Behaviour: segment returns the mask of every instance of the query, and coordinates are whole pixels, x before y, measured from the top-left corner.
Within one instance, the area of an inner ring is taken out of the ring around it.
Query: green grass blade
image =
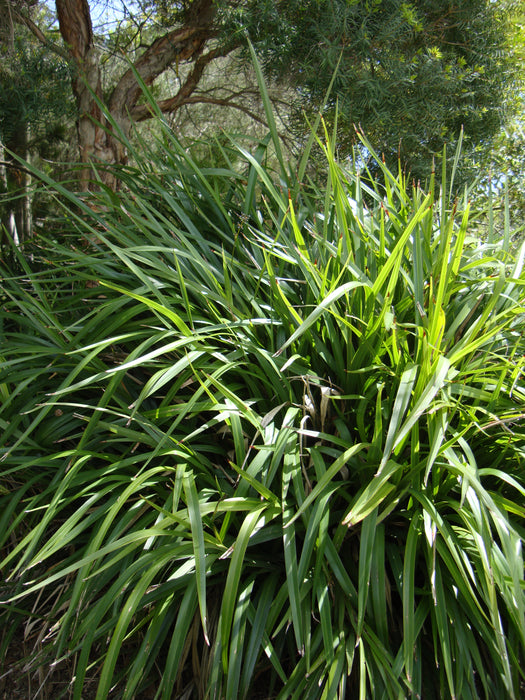
[[[202,518],[200,510],[200,504],[193,474],[186,473],[183,478],[183,485],[188,507],[188,511],[191,528],[193,546],[195,561],[195,572],[197,584],[197,592],[203,632],[206,644],[210,644],[207,627],[206,586],[206,552]]]

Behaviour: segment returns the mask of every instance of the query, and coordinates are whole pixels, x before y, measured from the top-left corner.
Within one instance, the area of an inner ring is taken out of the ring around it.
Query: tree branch
[[[158,102],[158,106],[161,111],[165,113],[177,111],[181,107],[186,104],[197,87],[204,71],[207,65],[217,57],[226,55],[229,51],[225,52],[219,49],[214,49],[203,55],[197,59],[193,68],[189,74],[176,95],[172,97]],[[143,105],[136,105],[131,111],[131,116],[134,121],[143,121],[152,117],[152,111],[148,104]]]
[[[16,171],[20,171],[25,173],[29,175],[33,175],[32,171],[28,169],[20,164],[14,161],[6,161],[0,160],[0,167],[5,167]]]
[[[244,113],[254,120],[263,125],[268,126],[267,122],[254,112],[245,106],[232,101],[231,99],[225,98],[220,98],[206,97],[203,95],[194,95],[184,100],[179,107],[191,104],[211,104],[213,105],[231,107]],[[164,112],[175,110],[163,109],[162,107],[162,103],[159,103],[159,108]]]
[[[229,107],[241,111],[255,121],[268,128],[268,123],[256,113],[243,105],[237,103],[227,99],[208,97],[198,94],[199,95],[194,95],[185,100],[181,107],[193,104],[203,103]],[[279,137],[291,148],[294,140],[288,136],[286,132],[279,130]],[[281,101],[279,100],[282,104],[286,104]]]
[[[19,12],[15,11],[13,15],[14,18],[17,23],[26,26],[37,39],[42,44],[51,51],[65,60],[70,61],[70,56],[66,48],[59,45],[49,40],[38,26],[28,17]]]
[[[90,51],[93,44],[93,31],[89,5],[87,0],[56,0],[56,7],[60,30],[63,39],[68,47],[70,55],[74,58],[78,66],[81,66]]]
[[[154,40],[152,44],[145,50],[128,71],[122,76],[114,90],[109,101],[110,111],[127,109],[132,113],[139,108],[136,104],[141,94],[141,89],[136,79],[136,73],[148,86],[171,65],[183,61],[196,61],[196,68],[199,63],[199,58],[207,42],[214,38],[216,33],[213,24],[215,9],[213,0],[198,0],[192,7],[192,13],[186,24]],[[191,72],[200,78],[204,65],[200,69]]]

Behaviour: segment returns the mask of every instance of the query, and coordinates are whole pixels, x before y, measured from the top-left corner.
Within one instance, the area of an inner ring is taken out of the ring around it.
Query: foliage
[[[71,95],[71,76],[67,62],[59,59],[32,38],[28,31],[19,31],[11,47],[6,44],[0,46],[0,149],[2,164],[2,176],[0,196],[0,245],[4,243],[1,223],[5,225],[11,237],[21,242],[32,235],[31,210],[41,210],[47,207],[41,197],[34,201],[30,193],[28,174],[16,159],[38,158],[40,164],[46,159],[56,158],[73,124],[74,110]],[[58,177],[57,167],[54,176]]]
[[[106,187],[90,203],[43,178],[64,202],[69,245],[44,247],[31,264],[20,256],[24,274],[4,281],[2,296],[0,529],[3,579],[3,650],[20,624],[38,638],[42,650],[31,660],[34,666],[75,658],[74,699],[96,675],[98,696],[139,697],[150,684],[158,697],[283,698],[518,697],[523,679],[525,590],[522,551],[524,504],[524,247],[514,259],[506,247],[469,239],[469,206],[447,198],[450,185],[407,193],[407,182],[380,163],[383,182],[367,192],[359,173],[336,161],[328,134],[320,141],[330,174],[321,190],[302,183],[308,152],[293,174],[273,141],[281,171],[275,176],[263,164],[270,137],[252,152],[234,143],[223,151],[224,168],[199,168],[166,127],[153,152],[145,144],[133,155],[136,165],[118,171],[124,187],[118,196]]]
[[[516,119],[500,136],[494,149],[492,167],[493,179],[497,179],[496,183],[492,183],[501,203],[504,199],[505,190],[508,189],[509,203],[509,211],[513,227],[523,229],[523,223],[525,211],[525,158],[524,154],[525,140],[524,124]],[[498,177],[499,173],[503,174]]]
[[[487,151],[504,118],[502,104],[506,89],[512,82],[512,56],[507,37],[513,34],[508,15],[512,3],[497,3],[475,0],[459,3],[448,0],[431,0],[415,3],[398,0],[381,0],[374,2],[320,1],[276,3],[255,0],[243,11],[235,9],[239,28],[247,28],[269,73],[285,83],[290,81],[299,88],[300,107],[311,113],[320,104],[334,71],[336,75],[330,101],[332,109],[338,104],[340,124],[338,146],[342,149],[355,142],[353,125],[360,125],[375,148],[395,170],[399,158],[415,179],[429,179],[432,157],[440,154],[445,143],[456,142],[462,128],[465,134],[464,151],[480,146]],[[305,124],[300,114],[299,129]]]
[[[473,160],[473,164],[483,176],[475,194],[476,200],[481,204],[487,201],[490,192],[491,204],[488,208],[495,216],[495,224],[500,230],[504,229],[506,218],[517,236],[523,237],[523,224],[525,212],[525,132],[523,120],[523,109],[525,105],[522,75],[522,82],[516,86],[516,94],[511,106],[514,114],[494,140],[493,147],[489,153],[477,153]]]
[[[134,14],[126,7],[122,19],[109,34],[103,26],[96,41],[92,27],[95,5],[83,0],[75,4],[57,0],[60,29],[74,64],[122,128],[129,115],[136,122],[151,118],[151,110],[140,102],[141,92],[127,64],[121,64],[122,54],[127,55],[141,79],[149,85],[171,71],[170,89],[157,97],[160,109],[167,114],[198,105],[221,105],[249,114],[245,96],[252,88],[242,71],[225,96],[224,85],[205,85],[204,75],[212,65],[244,47],[247,54],[247,35],[255,45],[268,76],[277,79],[283,90],[293,88],[297,97],[289,102],[296,136],[305,139],[303,112],[316,113],[336,70],[328,109],[333,113],[338,102],[341,126],[337,145],[348,153],[355,138],[354,125],[361,127],[374,147],[395,171],[399,157],[415,179],[428,179],[433,155],[440,155],[444,142],[454,142],[464,127],[464,148],[488,150],[504,119],[504,95],[513,87],[514,59],[520,54],[513,21],[515,0],[494,3],[486,0],[427,0],[417,3],[400,0],[376,0],[369,2],[341,0],[276,1],[260,0],[190,0],[174,3],[149,0]],[[103,95],[98,92],[100,80],[92,64],[92,55],[102,44],[113,59],[105,62],[115,79]],[[88,142],[93,130],[89,130],[81,153],[115,155],[114,144],[102,143],[98,133],[95,144]],[[79,112],[99,115],[95,104]],[[81,99],[81,84],[76,82],[77,99]],[[114,159],[123,162],[122,154]]]
[[[5,143],[11,143],[16,139],[21,128],[29,127],[31,131],[30,139],[42,149],[47,145],[51,145],[59,129],[59,122],[63,125],[65,119],[71,119],[73,113],[70,95],[70,86],[71,76],[67,65],[64,61],[60,61],[42,46],[19,33],[12,53],[5,47],[0,47],[0,56],[2,60],[0,64],[0,139]],[[43,158],[47,155],[44,151]]]
[[[509,221],[515,236],[522,236],[525,210],[525,193],[524,166],[525,138],[523,121],[525,88],[525,75],[522,68],[525,55],[525,16],[522,3],[511,3],[509,9],[509,18],[516,30],[508,34],[506,52],[512,58],[515,67],[510,76],[509,89],[504,98],[504,110],[507,116],[499,132],[493,137],[491,149],[476,148],[469,154],[470,161],[465,169],[476,174],[479,179],[479,183],[472,193],[476,206],[487,209],[487,217],[492,217],[494,227],[501,231],[505,229],[505,218]]]

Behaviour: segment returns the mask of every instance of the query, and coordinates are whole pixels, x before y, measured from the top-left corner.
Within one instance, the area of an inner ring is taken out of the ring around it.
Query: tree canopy
[[[256,2],[261,11],[246,13],[248,31],[258,46],[268,71],[279,80],[292,80],[298,87],[302,105],[319,104],[334,72],[336,76],[329,103],[332,109],[338,103],[343,143],[352,137],[352,124],[359,124],[378,150],[395,164],[398,154],[409,168],[420,175],[431,162],[433,154],[441,152],[444,142],[456,139],[462,127],[473,146],[485,143],[499,128],[503,119],[502,106],[512,73],[506,41],[508,29],[505,4],[474,0],[425,0],[416,4],[399,0],[378,0],[366,2],[342,2],[312,0],[281,3]],[[279,47],[274,44],[274,36],[280,36]],[[274,30],[267,33],[273,17]]]
[[[180,2],[149,0],[132,11],[126,10],[114,31],[98,34],[93,18],[96,5],[85,0],[55,0],[62,44],[52,43],[34,17],[34,7],[9,0],[13,19],[27,26],[49,48],[68,58],[77,74],[73,84],[77,105],[81,160],[125,161],[125,153],[106,128],[102,105],[106,106],[115,125],[128,135],[133,122],[149,119],[152,110],[142,99],[141,82],[150,86],[171,68],[177,79],[169,81],[173,91],[159,96],[159,110],[170,114],[191,103],[225,104],[247,112],[240,89],[228,100],[199,90],[207,67],[222,57],[234,54],[241,63],[247,59],[246,42],[249,37],[256,49],[269,79],[294,90],[295,99],[291,101],[290,124],[298,135],[305,129],[302,113],[318,110],[335,72],[334,84],[325,108],[330,116],[338,106],[341,148],[347,148],[353,139],[353,125],[360,125],[372,143],[389,160],[400,158],[416,177],[425,175],[433,153],[440,152],[444,142],[456,139],[462,126],[470,148],[484,147],[501,126],[505,93],[512,79],[506,14],[513,0],[496,3],[485,0],[426,0],[417,3],[400,0],[289,0],[184,0]],[[103,51],[126,55],[128,61],[120,71],[114,67],[112,85],[102,86],[100,61]]]

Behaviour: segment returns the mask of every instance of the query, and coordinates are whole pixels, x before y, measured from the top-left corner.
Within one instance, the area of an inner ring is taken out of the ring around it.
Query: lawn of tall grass
[[[220,168],[200,168],[163,123],[156,144],[138,144],[132,166],[121,169],[119,193],[102,188],[89,201],[44,178],[41,186],[53,191],[64,208],[57,240],[38,240],[30,258],[18,252],[19,273],[3,269],[0,315],[0,508],[2,652],[22,630],[35,644],[29,667],[52,672],[53,664],[75,664],[68,696],[80,700],[95,680],[97,697],[141,698],[148,688],[156,698],[325,698],[519,698],[524,676],[525,592],[522,546],[525,510],[524,247],[511,251],[509,230],[503,240],[474,238],[468,200],[451,200],[445,172],[424,191],[382,166],[383,180],[373,185],[349,164],[337,162],[329,135],[320,131],[327,173],[322,184],[307,182],[308,152],[292,169],[281,153],[272,121],[269,138],[253,147],[232,142]],[[278,166],[274,174],[265,163],[270,143]]]

